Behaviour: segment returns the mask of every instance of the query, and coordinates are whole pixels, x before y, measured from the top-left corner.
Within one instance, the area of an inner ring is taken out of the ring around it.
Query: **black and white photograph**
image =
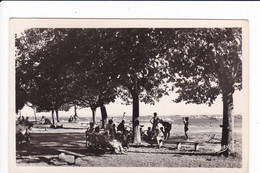
[[[129,168],[203,168],[207,169],[222,168],[227,172],[247,172],[248,152],[248,20],[197,20],[91,19],[10,19],[10,53],[9,64],[10,72],[9,145],[10,169],[20,171],[47,168],[60,168],[66,171],[66,167],[86,169],[91,167],[112,168],[116,167]]]

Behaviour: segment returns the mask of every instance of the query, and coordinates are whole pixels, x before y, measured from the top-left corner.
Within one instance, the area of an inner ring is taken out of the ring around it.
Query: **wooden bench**
[[[81,157],[85,157],[85,155],[77,153],[74,152],[61,149],[58,149],[56,150],[62,153],[66,153],[66,154],[74,156],[74,165],[75,163],[77,158]]]
[[[81,127],[84,126],[88,126],[89,123],[81,123]]]
[[[183,144],[187,144],[195,146],[194,147],[194,151],[197,151],[198,149],[198,145],[203,143],[196,141],[179,141],[165,140],[165,142],[174,143],[172,144],[177,144],[177,149],[180,150],[181,150],[182,143]]]

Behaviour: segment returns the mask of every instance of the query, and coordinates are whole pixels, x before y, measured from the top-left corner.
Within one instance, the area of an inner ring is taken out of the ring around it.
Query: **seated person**
[[[117,130],[123,132],[125,131],[125,121],[123,119],[119,125],[118,124]]]
[[[123,131],[123,132],[120,139],[122,139],[120,141],[122,142],[122,146],[125,147],[129,148],[129,144],[131,141],[131,135],[129,131],[127,130]]]
[[[42,116],[39,123],[41,124],[45,124],[45,118],[46,117]]]
[[[98,125],[97,128],[96,126],[94,131],[95,133],[99,133],[100,131],[100,127]]]
[[[50,119],[46,118],[45,119],[45,123],[43,124],[51,124],[51,123]]]
[[[117,131],[116,133],[116,128],[115,124],[113,124],[111,129],[110,130],[110,135],[111,139],[114,139],[116,137]]]
[[[18,144],[22,144],[22,141],[25,140],[27,144],[30,142],[30,130],[32,126],[33,125],[30,125],[26,126],[22,124],[24,123],[20,121],[16,126],[16,143]]]
[[[93,133],[95,131],[94,124],[93,122],[90,122],[90,126],[87,130],[87,133]]]
[[[121,143],[120,141],[119,143],[119,141],[115,139],[111,139],[108,134],[109,133],[105,133],[104,135],[106,142],[107,140],[109,144],[113,151],[114,152],[117,154],[121,153],[122,154],[126,154],[126,152],[123,147]]]
[[[145,131],[144,136],[144,140],[148,142],[151,142],[151,140],[153,136],[153,130],[152,132],[151,127],[147,127],[149,128]]]

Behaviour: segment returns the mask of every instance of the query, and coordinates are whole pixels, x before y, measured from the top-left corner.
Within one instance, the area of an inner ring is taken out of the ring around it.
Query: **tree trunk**
[[[78,106],[74,105],[74,115],[77,116],[77,107]]]
[[[92,112],[92,118],[94,125],[96,123],[95,116],[96,112],[96,108],[91,108]]]
[[[34,110],[35,122],[37,122],[36,112],[36,108],[32,109]]]
[[[222,148],[227,147],[227,149],[224,153],[225,156],[228,156],[231,151],[231,148],[234,146],[231,146],[233,141],[232,136],[233,129],[232,125],[233,107],[233,93],[223,92],[223,120],[222,135],[221,146],[224,147]]]
[[[141,138],[140,129],[139,123],[134,123],[138,120],[139,122],[139,98],[137,93],[135,92],[132,93],[133,101],[133,113],[132,117],[133,127],[133,143],[138,144],[142,143],[141,142]]]
[[[56,126],[56,125],[54,113],[54,109],[52,109],[52,123],[55,128]]]
[[[106,108],[104,104],[102,103],[101,103],[100,107],[102,122],[102,127],[100,128],[105,128],[105,126],[107,122],[107,116],[108,118]]]
[[[56,118],[57,122],[61,122],[59,120],[58,109],[55,110],[56,116]]]

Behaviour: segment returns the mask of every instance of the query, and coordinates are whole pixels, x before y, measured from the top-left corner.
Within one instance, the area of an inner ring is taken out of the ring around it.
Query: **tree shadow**
[[[71,132],[69,133],[34,133],[30,136],[32,137],[31,142],[29,145],[18,145],[16,148],[16,154],[19,156],[32,156],[49,155],[53,155],[57,156],[63,152],[57,151],[60,149],[68,151],[87,156],[104,157],[108,157],[103,155],[108,154],[112,154],[112,152],[104,149],[94,149],[96,150],[87,149],[85,139],[86,141],[85,133],[75,132]]]

